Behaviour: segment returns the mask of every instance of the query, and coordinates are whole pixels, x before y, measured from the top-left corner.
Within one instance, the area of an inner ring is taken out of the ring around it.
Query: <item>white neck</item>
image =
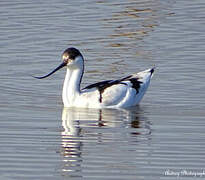
[[[63,100],[64,106],[68,106],[66,107],[72,106],[77,96],[78,97],[80,94],[80,85],[83,73],[83,67],[82,69],[78,68],[71,68],[67,67],[66,77],[65,78],[63,88]]]

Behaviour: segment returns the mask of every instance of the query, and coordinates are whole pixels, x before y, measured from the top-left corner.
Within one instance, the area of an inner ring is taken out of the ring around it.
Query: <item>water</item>
[[[146,1],[84,1],[58,1],[54,0],[34,1],[15,0],[15,1],[0,1],[0,112],[0,169],[1,179],[7,180],[14,179],[56,179],[124,179],[134,180],[139,179],[203,179],[205,175],[204,171],[205,157],[204,150],[205,146],[204,121],[205,98],[204,67],[205,38],[204,33],[205,2],[201,0],[195,1],[171,1],[150,0]],[[62,104],[61,95],[62,85],[65,71],[58,72],[50,78],[43,80],[32,79],[31,75],[41,75],[48,72],[60,63],[61,54],[66,47],[75,46],[81,50],[86,59],[86,71],[83,81],[82,86],[101,80],[113,78],[119,78],[150,67],[155,64],[157,68],[149,89],[139,107],[122,110],[103,110],[70,108],[65,110]]]

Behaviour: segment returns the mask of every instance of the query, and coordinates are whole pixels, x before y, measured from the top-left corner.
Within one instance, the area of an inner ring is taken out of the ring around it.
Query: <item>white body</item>
[[[145,93],[149,85],[152,74],[152,68],[132,75],[126,80],[120,81],[120,83],[112,85],[104,89],[102,94],[97,87],[90,88],[86,88],[80,91],[80,86],[81,80],[83,73],[84,68],[83,59],[80,55],[79,57],[75,59],[75,63],[67,65],[67,70],[65,79],[63,87],[63,96],[62,94],[63,102],[65,107],[72,107],[95,108],[124,108],[137,105],[141,100]],[[137,92],[130,80],[128,80],[132,78],[136,78],[141,82],[140,86]],[[102,99],[100,102],[100,96]]]

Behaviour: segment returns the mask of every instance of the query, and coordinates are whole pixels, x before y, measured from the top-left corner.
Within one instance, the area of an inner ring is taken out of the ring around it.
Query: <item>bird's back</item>
[[[154,68],[152,68],[123,78],[116,80],[110,80],[104,81],[89,85],[83,89],[84,91],[84,97],[89,96],[87,105],[90,107],[94,106],[98,107],[107,108],[123,108],[136,105],[140,102],[146,91],[149,85],[150,81],[151,78],[154,71]],[[95,96],[91,98],[92,95]]]

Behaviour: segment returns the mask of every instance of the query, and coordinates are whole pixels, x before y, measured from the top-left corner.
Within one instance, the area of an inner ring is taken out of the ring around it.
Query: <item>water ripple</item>
[[[8,1],[0,0],[0,38],[0,120],[0,171],[2,179],[90,179],[177,179],[174,175],[164,175],[169,170],[175,172],[184,171],[201,172],[204,162],[204,111],[205,105],[204,62],[204,30],[205,4],[203,0],[193,1],[155,0],[121,1],[110,1],[92,0],[68,1],[62,0],[26,1],[22,0]],[[124,110],[62,109],[61,95],[64,71],[56,73],[53,77],[40,81],[35,79],[30,75],[40,75],[48,72],[59,64],[61,60],[61,52],[69,46],[75,46],[81,50],[85,57],[86,71],[82,86],[102,80],[119,77],[150,67],[155,64],[157,68],[149,89],[139,108]],[[193,179],[194,176],[181,176],[180,179]],[[194,179],[203,179],[200,177],[194,177]]]

